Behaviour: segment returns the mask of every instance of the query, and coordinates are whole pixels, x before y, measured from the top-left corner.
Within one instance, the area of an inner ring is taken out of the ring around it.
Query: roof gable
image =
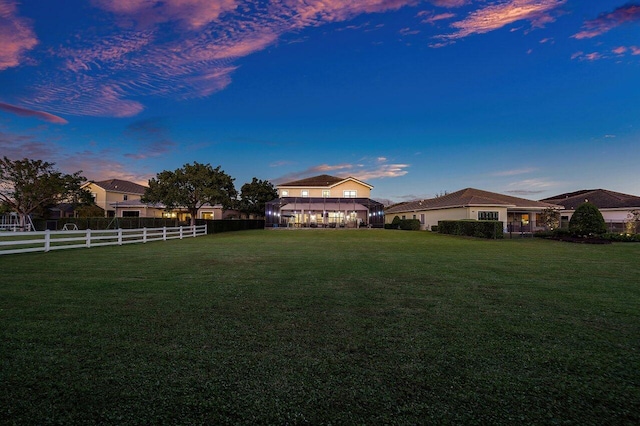
[[[90,182],[86,185],[93,183],[106,191],[112,192],[116,192],[134,194],[138,194],[143,195],[147,187],[138,184],[133,182],[117,179],[111,179],[109,180]]]
[[[466,188],[437,198],[414,201],[391,207],[386,211],[389,213],[453,208],[477,206],[489,206],[513,208],[533,208],[537,209],[552,208],[559,207],[550,203],[525,199],[487,191],[471,188]]]
[[[367,187],[371,189],[373,186],[368,184],[353,177],[342,178],[324,174],[295,181],[285,183],[278,185],[278,188],[291,187],[317,187],[328,188],[333,187],[350,180]]]
[[[560,205],[567,209],[574,209],[588,200],[592,204],[601,209],[612,208],[640,208],[640,197],[636,196],[603,189],[593,189],[591,190],[583,190],[562,194],[541,200],[541,201],[548,202]]]

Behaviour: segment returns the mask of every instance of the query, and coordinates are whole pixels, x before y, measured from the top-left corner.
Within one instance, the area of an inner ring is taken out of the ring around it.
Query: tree
[[[242,212],[259,216],[264,216],[266,203],[278,197],[278,193],[273,184],[266,180],[259,180],[254,177],[250,183],[245,183],[241,188],[241,196],[239,208]]]
[[[79,171],[72,174],[65,174],[53,168],[55,164],[39,160],[26,159],[13,161],[5,156],[0,162],[0,202],[18,214],[20,218],[20,226],[24,229],[26,225],[28,216],[45,208],[63,202],[70,202],[74,204],[88,204],[92,203],[90,192],[80,187],[86,180]]]
[[[142,198],[142,202],[153,203],[163,203],[167,209],[187,208],[191,216],[191,225],[194,225],[199,209],[206,204],[213,205],[220,204],[226,209],[230,208],[238,195],[233,183],[234,179],[222,171],[219,166],[214,168],[209,164],[195,163],[186,165],[174,171],[165,171],[158,173],[156,177],[149,180],[149,185]]]
[[[606,233],[606,225],[603,217],[600,211],[593,203],[586,202],[577,207],[570,220],[569,225],[569,230],[576,235],[597,235]]]
[[[549,207],[543,210],[540,215],[541,222],[548,230],[552,230],[558,228],[560,223],[560,214],[555,208]]]

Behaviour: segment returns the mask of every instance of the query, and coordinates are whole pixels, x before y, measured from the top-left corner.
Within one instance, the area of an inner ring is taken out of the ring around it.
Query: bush
[[[401,230],[420,230],[421,224],[419,220],[417,219],[405,219],[400,221],[400,225],[399,225]]]
[[[499,221],[487,221],[465,220],[452,220],[448,221],[438,221],[438,233],[467,236],[492,239],[503,238],[503,222]]]
[[[434,232],[438,232],[438,226],[436,225],[432,225],[431,227],[431,231]]]
[[[580,236],[586,236],[601,235],[607,232],[606,224],[602,215],[599,210],[593,203],[586,202],[577,207],[569,222],[569,229],[573,235]]]

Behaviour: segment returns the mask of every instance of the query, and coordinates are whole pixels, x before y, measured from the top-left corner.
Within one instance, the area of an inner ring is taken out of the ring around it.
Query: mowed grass
[[[639,424],[640,415],[640,244],[586,245],[527,239],[494,241],[461,238],[421,232],[370,230],[304,230],[296,231],[245,231],[176,241],[0,257],[0,423],[5,424],[531,424]]]

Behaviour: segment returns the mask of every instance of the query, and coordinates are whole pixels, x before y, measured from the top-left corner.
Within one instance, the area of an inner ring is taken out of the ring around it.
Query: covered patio
[[[265,227],[306,227],[329,228],[354,228],[365,226],[382,228],[384,224],[384,207],[382,203],[366,198],[282,197],[266,203],[265,214]]]

